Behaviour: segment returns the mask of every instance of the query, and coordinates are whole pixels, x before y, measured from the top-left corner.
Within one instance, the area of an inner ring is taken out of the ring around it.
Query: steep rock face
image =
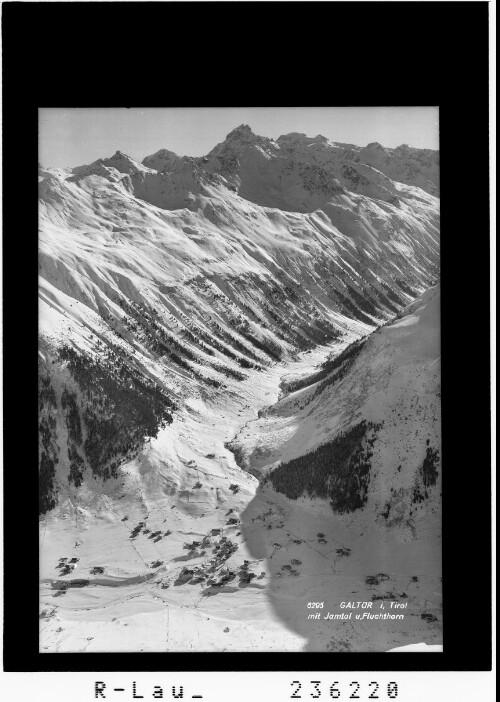
[[[187,397],[207,398],[215,393],[238,392],[238,383],[273,363],[318,345],[365,333],[391,317],[436,280],[438,270],[439,200],[421,188],[396,181],[361,158],[361,149],[347,145],[335,145],[322,138],[291,134],[276,141],[255,135],[243,124],[205,157],[193,159],[162,150],[138,163],[119,151],[112,157],[68,170],[40,169],[40,291],[42,403],[41,470],[46,488],[41,498],[41,512],[54,506],[58,495],[77,488],[90,476],[105,480],[117,475],[120,464],[138,451],[144,440],[182,412]],[[407,152],[401,148],[394,158],[405,161]],[[53,417],[71,415],[70,425]],[[75,428],[80,422],[81,442]]]

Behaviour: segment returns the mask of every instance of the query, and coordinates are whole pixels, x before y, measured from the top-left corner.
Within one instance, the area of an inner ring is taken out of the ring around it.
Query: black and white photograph
[[[1,584],[0,697],[12,702],[185,699],[213,702],[281,702],[310,699],[492,702],[495,693],[492,652],[495,642],[494,562],[495,368],[495,6],[487,2],[211,2],[7,2],[2,3],[2,303],[0,307],[2,374]]]
[[[377,107],[309,108],[44,108],[39,110],[39,412],[40,652],[386,652],[443,651],[441,506],[440,219],[439,107]]]

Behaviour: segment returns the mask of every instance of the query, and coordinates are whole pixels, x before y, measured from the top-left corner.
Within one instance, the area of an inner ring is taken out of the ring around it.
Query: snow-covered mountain
[[[374,639],[386,651],[397,640],[441,642],[441,424],[440,399],[440,298],[437,286],[407,307],[396,319],[317,367],[314,373],[283,378],[281,399],[242,429],[230,445],[242,467],[266,478],[243,514],[244,532],[253,558],[267,557],[271,572],[271,598],[274,608],[295,632],[307,637],[309,650],[360,650],[373,650]],[[341,601],[372,601],[405,613],[404,621],[367,621],[361,627],[349,620],[336,622],[333,634],[323,621],[311,622],[303,614],[309,600],[326,602],[330,612],[340,612]],[[270,504],[279,509],[279,518],[268,516],[269,523],[284,530],[266,532],[261,516]],[[331,572],[324,564],[325,557],[331,565]]]
[[[310,375],[286,378],[281,382],[282,396],[277,403],[263,412],[258,420],[252,423],[251,433],[245,426],[232,445],[242,466],[258,475],[268,476],[276,489],[294,498],[309,494],[331,500],[335,511],[343,513],[351,512],[367,503],[390,526],[398,525],[414,534],[416,518],[423,513],[428,521],[430,512],[427,490],[430,481],[435,484],[434,466],[439,464],[440,442],[440,402],[439,285],[412,303],[392,322],[384,325],[370,335],[354,342],[341,353],[334,353]],[[350,445],[365,449],[349,463],[352,453]]]
[[[264,597],[274,585],[272,570],[266,574],[267,553],[253,558],[244,516],[273,495],[272,513],[286,510],[288,485],[278,479],[286,464],[353,431],[360,435],[359,451],[373,450],[369,482],[356,473],[356,489],[337,482],[347,520],[362,512],[384,532],[403,542],[420,543],[419,495],[430,506],[436,492],[425,484],[427,450],[439,451],[435,377],[411,360],[423,310],[435,306],[436,292],[414,301],[438,279],[439,239],[438,153],[374,144],[361,148],[294,133],[273,140],[257,136],[243,124],[203,158],[180,157],[164,149],[137,162],[122,153],[71,169],[40,168],[40,498],[45,650],[181,650],[190,643],[197,650],[299,650],[308,634],[284,628],[279,610]],[[313,515],[334,489],[331,477],[311,501],[302,485],[295,496]],[[386,491],[388,472],[399,459],[402,467],[391,480],[391,495]],[[112,586],[123,588],[118,609],[111,605]],[[393,632],[382,645],[397,646],[403,640]],[[186,592],[196,594],[196,607],[186,608]],[[418,327],[414,341],[400,339]],[[409,406],[414,392],[422,402]],[[244,614],[252,608],[252,625]],[[193,645],[193,626],[200,633]]]

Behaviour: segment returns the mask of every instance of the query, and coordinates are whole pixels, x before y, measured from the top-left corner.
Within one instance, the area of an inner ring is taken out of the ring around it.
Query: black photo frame
[[[13,671],[434,670],[489,670],[491,666],[491,515],[489,269],[488,2],[264,3],[10,3],[3,4],[3,214],[4,526],[4,670]],[[37,115],[40,107],[127,106],[302,106],[433,105],[440,110],[442,249],[443,548],[444,652],[396,656],[379,653],[40,653],[38,649],[37,386]],[[471,555],[479,566],[472,579],[466,576]],[[104,48],[119,47],[119,58]]]

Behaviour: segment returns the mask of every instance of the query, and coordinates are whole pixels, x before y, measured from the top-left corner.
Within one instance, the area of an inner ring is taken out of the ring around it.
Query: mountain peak
[[[142,161],[142,165],[149,168],[160,171],[167,169],[170,170],[183,163],[183,159],[174,152],[164,148],[146,157]]]
[[[225,139],[238,139],[242,137],[254,137],[256,136],[249,125],[245,124],[241,124],[230,132]]]
[[[133,159],[129,156],[123,152],[119,150],[117,150],[113,155],[107,159],[102,159],[106,161],[116,160],[120,160],[133,161]]]
[[[264,136],[260,136],[254,133],[249,125],[245,124],[241,124],[230,132],[226,137],[224,141],[216,145],[208,155],[220,157],[222,154],[226,157],[229,153],[231,159],[238,158],[256,148],[262,151],[269,151],[278,148],[274,140]]]
[[[386,149],[378,142],[372,142],[368,144],[367,143],[366,149],[370,149],[374,150],[385,151]]]
[[[278,137],[277,142],[280,146],[281,144],[286,145],[297,144],[308,145],[318,143],[323,144],[328,144],[328,139],[320,134],[316,135],[315,137],[311,137],[307,136],[307,134],[299,132],[290,132],[292,133],[285,134]]]

